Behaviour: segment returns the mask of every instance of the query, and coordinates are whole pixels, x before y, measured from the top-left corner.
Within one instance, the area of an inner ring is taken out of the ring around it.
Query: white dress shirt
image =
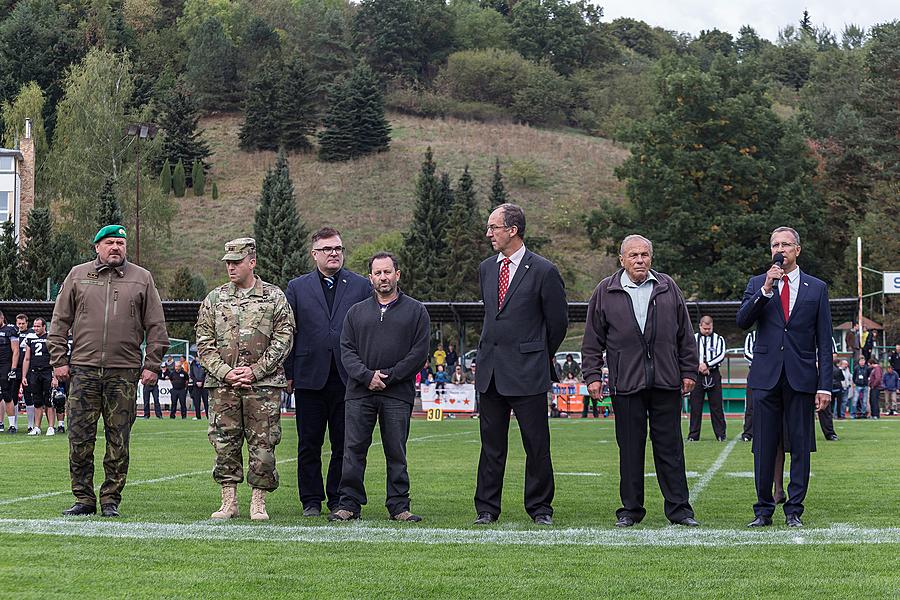
[[[794,305],[799,291],[800,279],[800,268],[798,266],[790,272],[784,274],[788,277],[789,297],[789,312],[793,312]],[[767,294],[763,289],[763,295],[771,299],[775,293],[776,287],[773,285],[773,291]],[[780,285],[783,285],[783,281],[779,281],[777,287],[779,295],[781,291]]]
[[[509,270],[509,285],[511,286],[518,267],[522,260],[526,251],[524,243],[518,250],[508,257],[511,261],[508,266]],[[500,263],[505,257],[502,253],[498,253],[497,262]]]

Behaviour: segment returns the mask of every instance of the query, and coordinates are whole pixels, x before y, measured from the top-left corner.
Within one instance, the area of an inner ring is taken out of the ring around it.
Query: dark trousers
[[[869,393],[870,417],[875,418],[880,418],[880,400],[881,388],[870,388]]]
[[[144,384],[142,391],[144,410],[143,418],[149,418],[150,414],[150,400],[152,395],[155,411],[156,418],[162,418],[162,413],[159,398],[159,390],[158,385],[149,386]]]
[[[832,407],[828,406],[826,409],[817,412],[819,422],[822,432],[826,439],[836,434],[834,429],[833,422],[834,417],[832,411]],[[835,398],[839,398],[839,394],[833,393],[832,400],[833,402]]]
[[[599,418],[600,411],[599,406],[600,401],[590,398],[590,396],[583,396],[583,403],[582,418],[587,418],[589,409],[591,406],[594,418]]]
[[[553,515],[552,502],[555,490],[550,448],[550,439],[546,393],[526,396],[504,396],[499,394],[492,379],[486,392],[481,394],[480,405],[480,432],[482,445],[478,467],[475,500],[476,513],[486,512],[496,516],[500,516],[502,489],[508,450],[508,436],[511,410],[515,412],[526,456],[524,501],[526,512],[533,518],[540,515]]]
[[[655,388],[633,394],[613,396],[616,438],[620,453],[620,495],[623,506],[615,512],[618,517],[628,516],[640,523],[646,513],[644,506],[644,476],[645,453],[648,425],[658,483],[664,498],[664,510],[666,516],[672,523],[695,515],[689,501],[681,426],[681,395],[679,390],[663,390]]]
[[[410,509],[406,448],[413,404],[398,399],[372,395],[365,397],[346,400],[345,412],[346,416],[345,445],[341,478],[339,508],[358,513],[367,502],[364,481],[368,449],[371,445],[373,432],[377,421],[380,428],[382,444],[387,466],[386,507],[391,517]]]
[[[321,390],[295,390],[296,422],[298,433],[298,488],[300,501],[303,506],[314,506],[321,507],[321,503],[327,499],[327,506],[331,511],[336,508],[340,499],[339,486],[340,486],[345,442],[345,386],[327,386]],[[322,449],[327,429],[329,435],[331,454],[326,480],[323,486],[322,471]]]
[[[810,467],[810,455],[813,437],[814,394],[797,392],[791,388],[783,371],[778,384],[771,390],[753,389],[756,416],[754,420],[754,468],[757,499],[754,509],[755,516],[772,517],[775,507],[773,492],[775,462],[778,446],[782,439],[782,426],[786,427],[790,443],[790,481],[787,492],[788,499],[784,506],[785,515],[802,515],[809,481]]]
[[[187,411],[186,402],[187,388],[179,389],[172,388],[170,394],[171,407],[170,410],[170,418],[175,419],[177,408],[180,403],[180,411],[182,419],[186,418]]]
[[[751,388],[747,387],[746,392],[745,409],[742,436],[752,438],[753,409],[753,405]]]
[[[190,393],[193,403],[196,418],[201,419],[201,404],[207,417],[209,416],[209,390],[199,385],[190,386]]]
[[[708,376],[700,375],[696,385],[690,395],[690,425],[688,437],[695,440],[700,440],[704,400],[708,399],[713,432],[717,439],[724,438],[726,434],[726,428],[723,407],[723,397],[721,383],[721,375],[717,369],[713,369]],[[704,388],[704,379],[708,379],[712,387]]]

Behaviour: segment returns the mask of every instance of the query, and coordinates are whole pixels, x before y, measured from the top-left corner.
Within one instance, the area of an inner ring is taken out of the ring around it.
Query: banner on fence
[[[432,409],[440,409],[444,412],[475,412],[475,386],[471,384],[462,384],[458,385],[448,383],[442,390],[436,389],[436,385],[421,385],[420,390],[423,412]]]

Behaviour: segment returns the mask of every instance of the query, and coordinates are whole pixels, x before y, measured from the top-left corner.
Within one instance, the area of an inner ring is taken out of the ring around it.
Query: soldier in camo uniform
[[[236,488],[243,480],[242,445],[246,437],[249,455],[248,483],[252,489],[250,516],[252,520],[268,520],[264,496],[278,487],[278,475],[275,465],[275,447],[281,439],[280,410],[281,391],[287,386],[282,364],[292,347],[295,324],[293,314],[284,294],[278,287],[262,281],[253,271],[256,265],[256,242],[251,238],[239,238],[228,243],[222,260],[226,262],[230,282],[211,291],[201,305],[196,328],[199,360],[208,374],[204,386],[210,389],[211,402],[208,437],[216,452],[213,479],[221,485],[222,505],[210,518],[227,519],[239,516]]]
[[[136,417],[136,384],[139,378],[145,386],[157,381],[160,360],[169,344],[162,305],[152,275],[146,270],[126,260],[126,229],[119,225],[109,225],[97,232],[94,243],[97,259],[72,268],[65,280],[56,301],[48,341],[48,347],[55,378],[62,383],[71,379],[68,401],[70,475],[75,504],[62,513],[66,516],[96,514],[96,496],[93,488],[94,454],[98,419],[103,416],[106,442],[104,462],[105,480],[100,489],[100,502],[103,517],[117,517],[128,468],[130,431]],[[141,345],[146,338],[146,355],[142,353]],[[72,335],[71,356],[68,340],[70,330]]]

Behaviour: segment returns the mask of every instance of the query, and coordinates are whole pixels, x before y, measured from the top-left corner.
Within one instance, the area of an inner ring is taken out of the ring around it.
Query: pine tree
[[[160,191],[164,196],[168,196],[172,191],[173,186],[172,175],[172,168],[168,157],[163,164],[160,174]]]
[[[457,301],[475,301],[479,299],[480,291],[477,278],[471,275],[477,273],[480,263],[488,253],[484,243],[483,220],[479,210],[473,180],[466,165],[453,193],[453,202],[449,212],[445,234],[447,249],[446,259],[444,268],[445,278],[446,299]]]
[[[0,238],[0,298],[6,300],[19,298],[18,288],[19,274],[19,254],[17,240],[15,233],[15,226],[12,220],[7,220],[2,223],[2,238]]]
[[[373,71],[365,64],[359,64],[351,73],[349,77],[338,81],[330,90],[329,109],[324,118],[324,131],[319,133],[319,159],[329,161],[347,160],[368,154],[387,150],[390,142],[390,127],[384,115],[384,102],[377,77]]]
[[[186,71],[188,80],[197,97],[200,107],[209,110],[232,110],[238,106],[240,80],[237,71],[237,50],[234,44],[228,37],[221,22],[218,18],[211,16],[202,23],[189,43],[189,52]]]
[[[51,300],[55,300],[62,283],[72,267],[83,262],[93,261],[95,254],[92,247],[84,241],[78,241],[68,232],[57,232],[53,239],[53,249],[51,263]]]
[[[495,157],[495,167],[492,182],[490,196],[490,206],[492,210],[502,204],[509,202],[509,200],[503,181],[503,177],[500,170],[500,164],[499,157]]]
[[[123,224],[124,220],[124,216],[116,196],[115,183],[114,179],[108,177],[105,181],[99,197],[97,220],[98,229],[107,225],[114,224]]]
[[[217,200],[219,197],[219,191],[217,185],[217,181],[213,180],[211,188],[211,195],[213,200]]]
[[[185,164],[191,164],[195,161],[200,161],[204,170],[209,169],[206,161],[211,154],[208,143],[202,137],[203,131],[198,128],[200,112],[193,97],[183,84],[178,84],[162,101],[160,109],[160,127],[165,132],[159,159],[172,164],[180,160]],[[193,177],[186,179],[186,187],[193,187]],[[164,184],[161,174],[161,189]],[[162,166],[157,162],[157,167]]]
[[[176,165],[173,177],[173,188],[175,197],[179,197],[180,198],[185,196],[186,184],[186,179],[184,166],[181,160],[179,160]]]
[[[257,267],[256,272],[262,279],[283,289],[292,278],[310,269],[307,244],[308,232],[297,212],[293,185],[286,156],[280,151],[274,167],[267,172],[263,183],[260,203],[257,210],[254,231],[257,244]]]
[[[49,208],[39,207],[30,211],[24,233],[26,240],[21,256],[21,269],[19,275],[20,293],[24,298],[35,299],[44,299],[47,294],[47,279],[51,276],[53,268],[52,262],[54,246],[53,222]]]
[[[306,68],[298,57],[285,64],[278,91],[279,140],[282,146],[288,151],[307,151],[313,148],[309,138],[314,135],[317,123],[317,117],[315,105],[315,87]]]
[[[416,205],[410,228],[404,236],[401,266],[403,274],[403,290],[420,300],[442,300],[445,257],[446,252],[445,231],[447,220],[447,212],[445,206],[445,191],[435,174],[436,168],[430,146],[426,153],[416,185]]]
[[[195,160],[192,169],[192,188],[194,196],[199,197],[205,195],[205,175],[201,161]]]
[[[270,54],[262,63],[256,74],[250,82],[243,108],[245,119],[239,132],[240,148],[247,151],[258,150],[277,150],[280,142],[279,107],[282,92],[283,64],[279,54]]]

